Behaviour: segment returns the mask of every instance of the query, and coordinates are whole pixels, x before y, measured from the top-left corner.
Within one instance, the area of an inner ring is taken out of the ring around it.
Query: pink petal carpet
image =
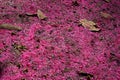
[[[6,23],[21,27],[22,29],[21,31],[2,29],[0,29],[0,80],[120,80],[120,0],[0,0],[0,24]],[[85,28],[79,24],[79,19],[85,19],[90,20],[95,22],[100,30],[97,32],[93,32]],[[36,15],[36,10],[40,10],[48,17],[43,20],[39,19]],[[112,15],[112,19],[102,17],[99,12],[104,12]]]

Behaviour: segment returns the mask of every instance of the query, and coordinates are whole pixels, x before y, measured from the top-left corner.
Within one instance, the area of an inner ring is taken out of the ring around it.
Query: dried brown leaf
[[[25,46],[21,44],[14,43],[12,46],[13,46],[13,52],[14,50],[15,54],[20,55],[22,51],[23,51],[27,49],[26,46]]]
[[[0,29],[4,29],[13,30],[22,30],[22,28],[18,26],[16,26],[9,24],[0,24]]]
[[[100,15],[105,18],[108,19],[113,17],[109,14],[104,12],[100,12]]]
[[[47,16],[40,10],[38,10],[37,13],[38,18],[42,20],[47,18]]]
[[[82,19],[78,22],[81,24],[82,24],[82,26],[90,30],[91,31],[100,31],[100,29],[95,27],[98,25],[95,25],[97,24],[92,21],[90,21],[86,19]]]

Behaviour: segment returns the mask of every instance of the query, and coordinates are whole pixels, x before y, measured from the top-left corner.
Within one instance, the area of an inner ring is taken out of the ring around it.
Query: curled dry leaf
[[[104,12],[100,12],[100,15],[105,18],[108,19],[112,18],[113,17],[109,14]]]
[[[0,29],[4,29],[11,30],[18,30],[18,31],[22,30],[22,28],[18,26],[16,26],[9,24],[0,24]]]
[[[100,29],[95,27],[98,25],[95,25],[97,24],[92,21],[90,21],[86,19],[81,19],[79,22],[79,24],[82,24],[82,26],[90,30],[91,31],[100,31]]]
[[[38,10],[37,13],[38,18],[42,20],[47,18],[47,16],[40,10]]]

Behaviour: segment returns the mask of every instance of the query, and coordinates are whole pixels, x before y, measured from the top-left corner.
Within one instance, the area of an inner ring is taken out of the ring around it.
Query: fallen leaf
[[[94,75],[89,73],[77,71],[76,73],[77,73],[79,77],[84,77],[88,80],[91,80],[94,76]]]
[[[104,12],[100,12],[100,15],[105,18],[108,19],[113,17],[109,14]]]
[[[4,29],[13,30],[22,30],[22,28],[18,26],[16,26],[9,24],[0,24],[0,29]]]
[[[38,18],[42,20],[47,18],[47,16],[40,10],[38,10],[37,13]]]
[[[105,0],[106,2],[110,2],[112,0]]]
[[[15,54],[20,55],[22,51],[23,51],[27,49],[26,46],[25,46],[21,44],[14,43],[12,46],[13,46],[13,52],[14,50]]]
[[[97,24],[92,21],[90,21],[86,19],[82,19],[78,22],[81,24],[82,24],[82,26],[90,30],[91,31],[100,31],[100,29],[95,27],[98,25],[95,25]]]
[[[13,49],[16,49],[20,51],[27,49],[26,46],[25,46],[21,44],[14,43],[12,46],[15,48]]]

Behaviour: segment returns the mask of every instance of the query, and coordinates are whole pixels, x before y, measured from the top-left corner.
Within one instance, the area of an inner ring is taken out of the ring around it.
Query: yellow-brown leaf
[[[101,16],[107,19],[111,18],[113,17],[109,14],[104,12],[100,12]]]
[[[86,19],[82,19],[78,22],[81,24],[82,24],[82,26],[90,30],[91,31],[100,31],[100,29],[98,28],[96,28],[96,23],[95,23],[92,21],[90,21]]]
[[[38,18],[42,20],[47,18],[45,14],[40,10],[38,10],[37,13]]]

